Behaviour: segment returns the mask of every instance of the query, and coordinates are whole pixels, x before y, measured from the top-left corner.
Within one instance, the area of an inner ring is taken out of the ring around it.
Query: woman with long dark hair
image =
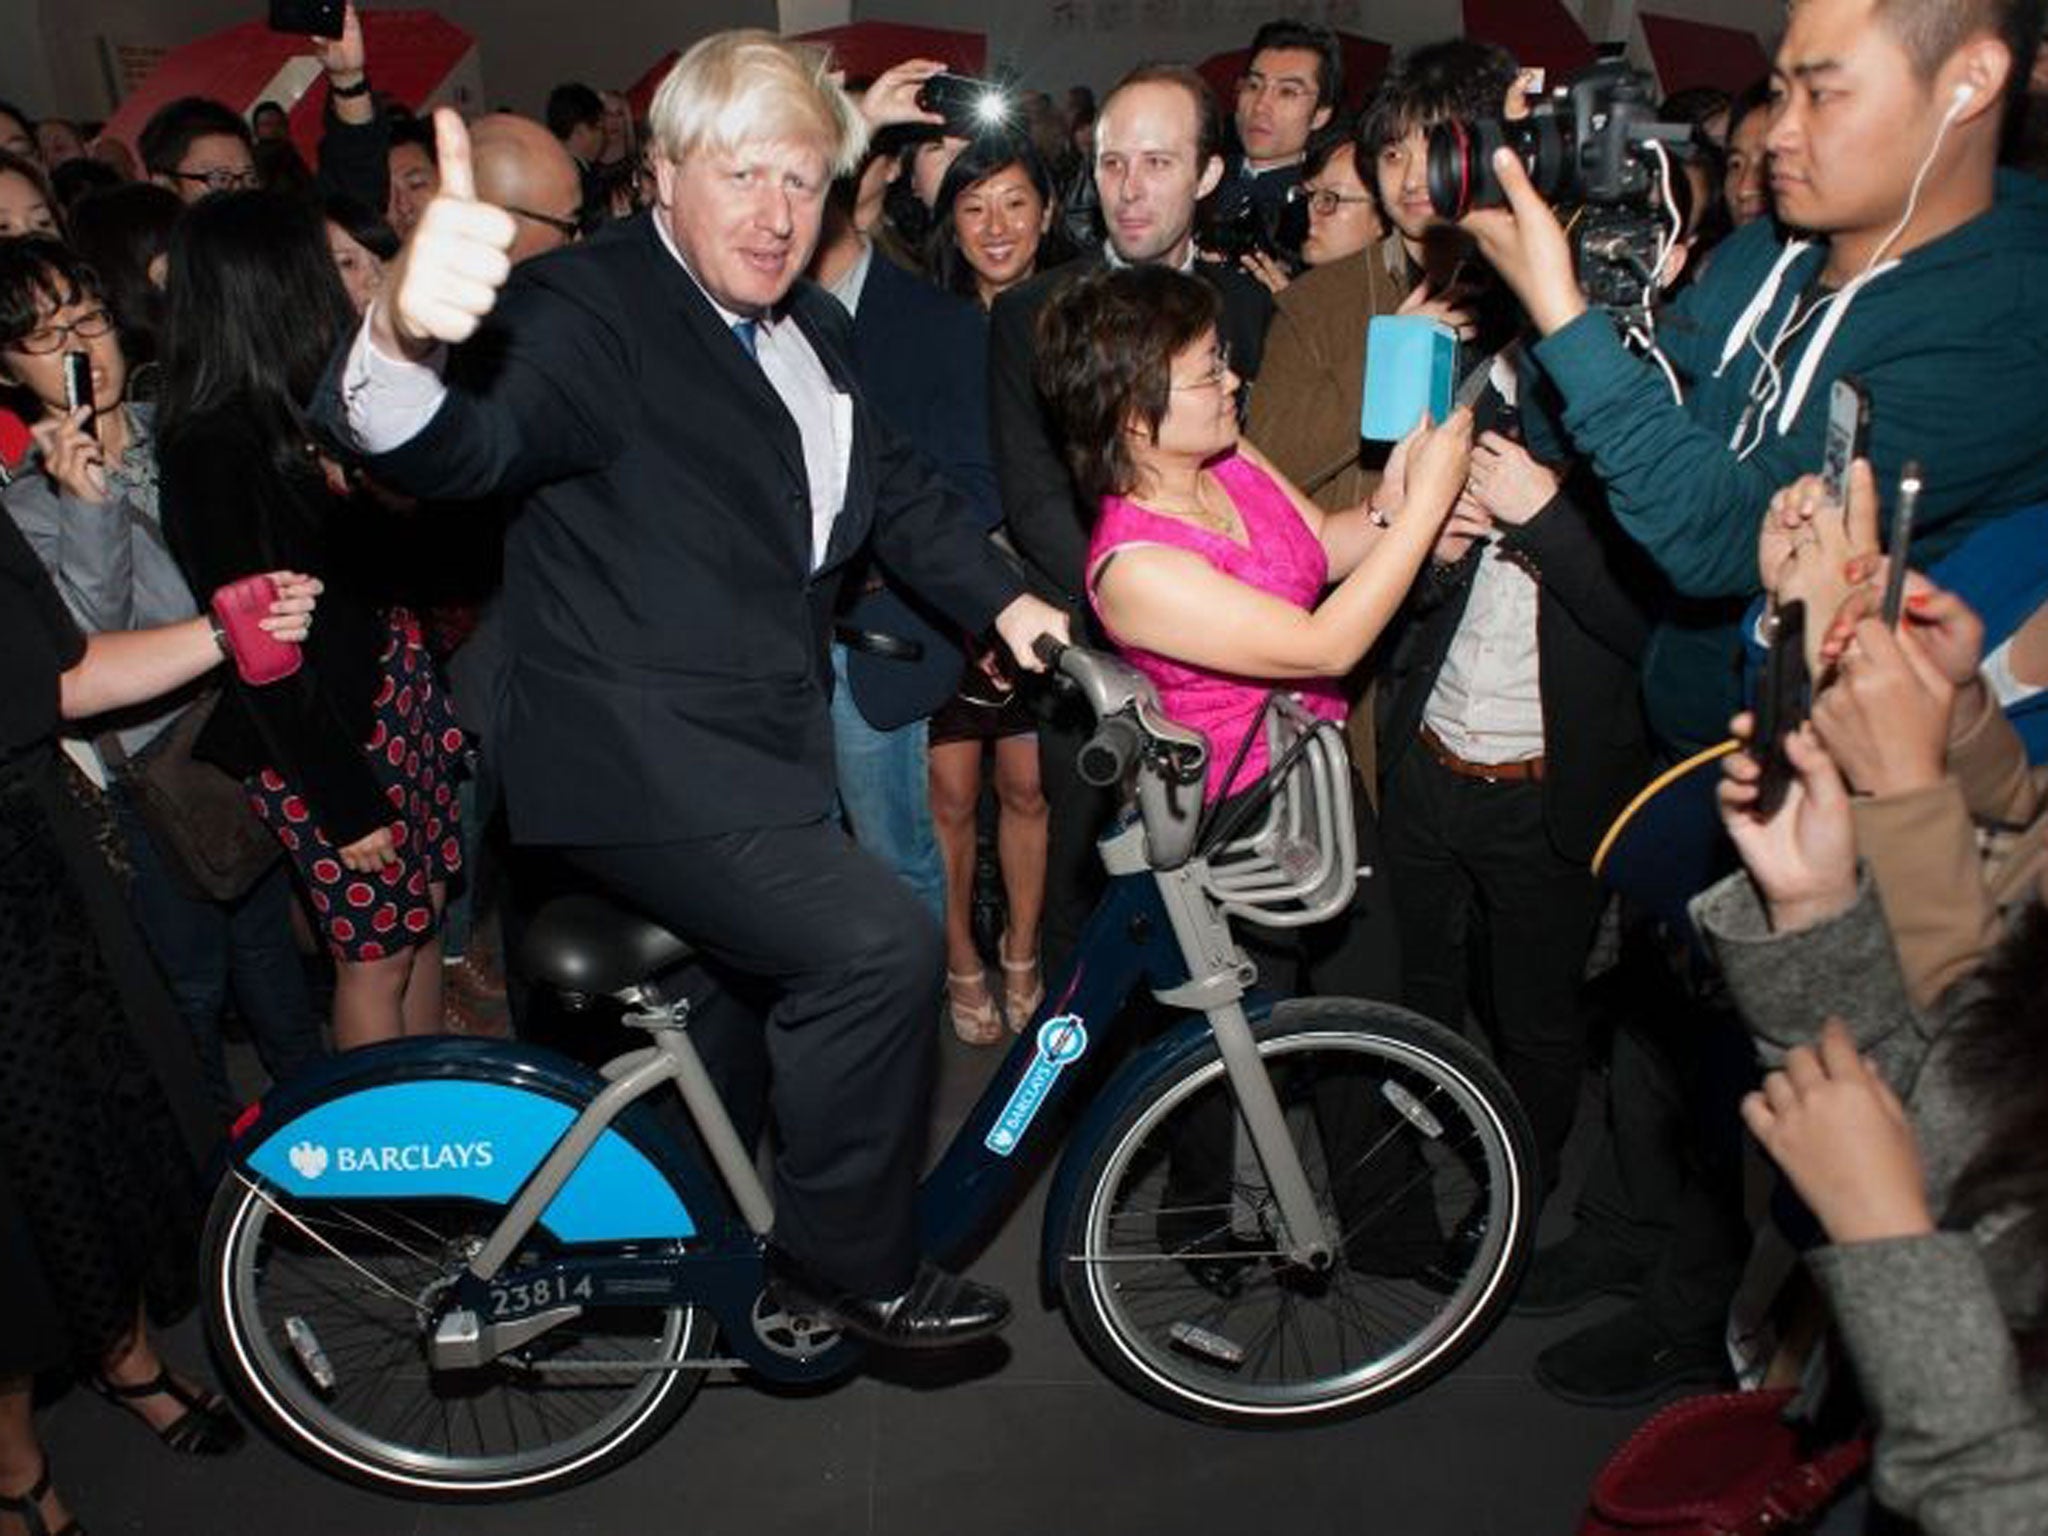
[[[973,1045],[1002,1039],[1002,1015],[1019,1031],[1028,1023],[1044,993],[1038,956],[1045,881],[1048,815],[1040,783],[1036,721],[995,649],[970,658],[959,692],[929,721],[930,804],[946,876],[947,990],[949,1014],[958,1037]],[[940,287],[974,300],[984,313],[998,295],[1059,257],[1048,249],[1054,216],[1050,181],[1028,139],[1001,135],[971,140],[953,160],[940,184],[925,252],[929,272]],[[984,752],[993,744],[998,853],[1007,918],[996,956],[1004,978],[1000,999],[991,989],[976,946],[971,911]]]
[[[336,963],[334,1030],[338,1048],[441,1028],[441,970],[437,930],[446,881],[461,864],[451,769],[462,739],[411,614],[386,602],[398,550],[379,536],[389,525],[313,441],[304,413],[339,338],[357,322],[333,263],[320,211],[271,193],[211,197],[189,211],[174,240],[159,426],[163,519],[168,539],[195,590],[208,590],[251,571],[287,563],[323,578],[329,592],[304,670],[260,691],[233,686],[199,743],[199,752],[245,778],[254,802],[293,862]]]

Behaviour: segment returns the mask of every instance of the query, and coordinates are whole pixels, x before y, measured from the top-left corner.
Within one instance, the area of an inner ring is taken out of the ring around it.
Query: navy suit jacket
[[[853,321],[854,355],[864,390],[877,415],[901,435],[967,503],[976,529],[992,532],[1001,519],[988,426],[986,321],[975,305],[905,271],[875,249]],[[916,659],[903,659],[852,646],[848,655],[848,679],[856,706],[871,726],[889,730],[933,714],[957,689],[964,663],[960,629],[893,577],[863,584],[841,617],[848,627],[905,641],[920,648]]]
[[[965,505],[872,410],[859,384],[846,313],[813,285],[798,283],[783,305],[855,408],[846,496],[821,567],[812,571],[811,513],[800,433],[776,392],[645,215],[610,226],[585,243],[519,265],[488,322],[487,369],[466,370],[422,432],[366,465],[381,482],[422,497],[454,500],[506,493],[521,501],[506,542],[504,604],[508,675],[494,733],[518,839],[571,845],[644,844],[818,820],[835,812],[828,642],[848,563],[871,541],[893,569],[964,628],[980,630],[1022,590]],[[342,411],[331,379],[318,414],[337,425]]]

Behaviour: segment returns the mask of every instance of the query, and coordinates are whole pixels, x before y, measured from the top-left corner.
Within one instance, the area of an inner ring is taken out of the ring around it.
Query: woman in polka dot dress
[[[339,1049],[442,1028],[439,911],[461,859],[453,775],[463,743],[453,712],[409,612],[385,600],[410,551],[406,526],[351,489],[338,467],[312,443],[302,413],[334,350],[355,324],[315,214],[267,193],[241,193],[209,199],[181,222],[170,256],[178,287],[166,331],[159,434],[162,521],[174,553],[198,591],[280,563],[262,551],[287,549],[328,587],[297,674],[261,688],[231,680],[196,750],[243,777],[257,810],[285,850],[336,964],[333,1034]]]

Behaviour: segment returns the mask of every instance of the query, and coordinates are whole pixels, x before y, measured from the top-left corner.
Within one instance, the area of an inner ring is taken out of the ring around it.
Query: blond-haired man
[[[510,676],[494,711],[515,838],[556,847],[576,869],[692,941],[716,966],[766,985],[767,1020],[740,1029],[730,1003],[692,1031],[731,1085],[767,1066],[779,1140],[772,1274],[786,1297],[889,1345],[946,1345],[999,1328],[1009,1309],[1000,1293],[938,1272],[917,1258],[913,1189],[925,1125],[941,949],[934,922],[883,866],[848,840],[835,822],[827,647],[838,584],[849,559],[869,541],[906,583],[972,631],[994,626],[1028,666],[1033,639],[1064,626],[998,559],[955,498],[868,410],[855,377],[845,313],[800,277],[816,244],[828,182],[858,162],[869,123],[918,118],[915,89],[937,64],[899,65],[854,106],[817,52],[758,31],[708,37],[685,54],[652,103],[658,206],[508,277],[509,215],[474,199],[466,140],[453,116],[439,118],[443,192],[427,210],[341,370],[339,407],[380,480],[429,498],[513,494],[524,503],[507,542],[505,604]],[[444,383],[438,357],[486,325],[489,364]]]

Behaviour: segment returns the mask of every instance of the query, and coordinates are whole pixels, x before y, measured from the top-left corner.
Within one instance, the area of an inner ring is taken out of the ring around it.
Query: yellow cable
[[[1742,743],[1732,737],[1684,760],[1661,773],[1646,785],[1614,819],[1594,853],[1591,862],[1591,870],[1597,877],[1603,873],[1606,860],[1628,824],[1646,804],[1669,785],[1700,767],[1736,751]]]

